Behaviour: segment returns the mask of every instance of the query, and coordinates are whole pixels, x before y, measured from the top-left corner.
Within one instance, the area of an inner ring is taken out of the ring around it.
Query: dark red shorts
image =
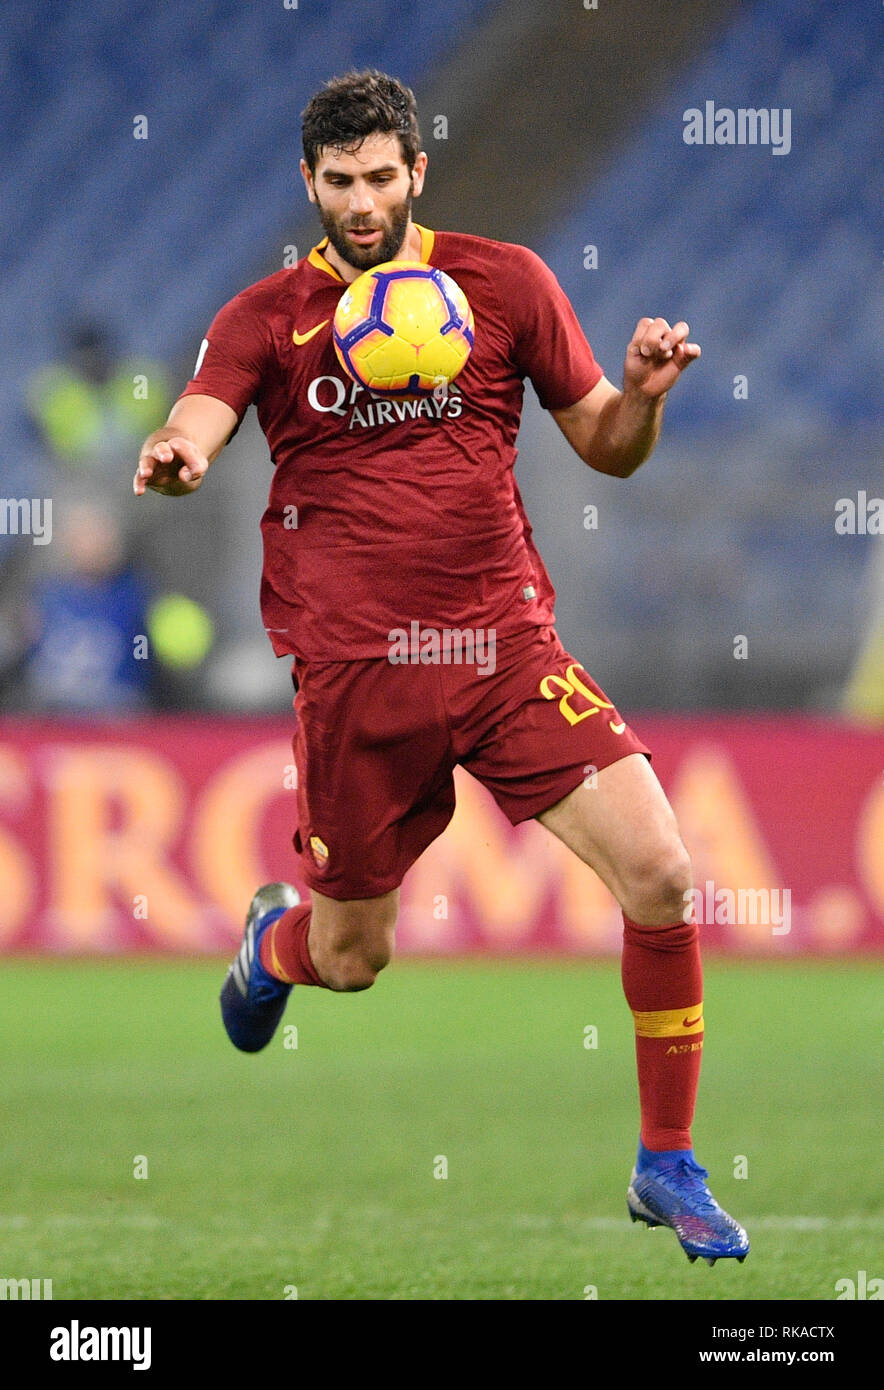
[[[558,802],[592,773],[632,753],[650,754],[577,660],[564,650],[553,628],[542,628],[507,639],[499,637],[493,665],[467,664],[392,664],[386,659],[313,663],[294,659],[296,729],[294,739],[299,827],[293,839],[308,887],[338,900],[379,896],[397,887],[409,868],[447,825],[455,808],[454,766],[461,764],[488,789],[513,825],[533,817]]]

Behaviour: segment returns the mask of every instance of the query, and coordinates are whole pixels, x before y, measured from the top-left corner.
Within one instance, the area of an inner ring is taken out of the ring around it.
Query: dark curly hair
[[[412,170],[421,144],[414,93],[396,79],[375,69],[352,71],[330,80],[312,98],[302,114],[302,139],[305,162],[313,175],[321,149],[329,148],[338,153],[355,150],[366,137],[377,133],[398,135],[407,167]]]

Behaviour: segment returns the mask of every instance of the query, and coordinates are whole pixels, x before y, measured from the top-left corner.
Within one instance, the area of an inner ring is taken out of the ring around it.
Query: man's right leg
[[[258,890],[249,910],[243,942],[222,989],[222,1015],[230,1040],[243,1051],[256,1051],[266,1046],[278,1025],[293,985],[301,983],[347,993],[369,988],[392,955],[401,881],[408,869],[446,826],[454,810],[453,753],[437,667],[396,665],[382,658],[347,663],[297,663],[296,726],[293,747],[297,777],[297,824],[292,843],[301,860],[301,877],[310,891],[310,901],[302,902],[291,884],[269,884]]]
[[[376,898],[340,901],[313,891],[313,903],[301,903],[297,891],[288,883],[266,884],[256,892],[249,909],[242,943],[225,979],[220,996],[222,1019],[229,1038],[240,1051],[259,1052],[269,1044],[281,1021],[293,984],[310,985],[345,992],[367,989],[391,958],[399,895],[398,888]]]
[[[311,902],[290,908],[270,926],[260,942],[260,960],[265,969],[277,979],[290,984],[318,985],[342,992],[353,992],[369,988],[392,957],[400,892],[398,888],[378,897],[344,901],[333,899],[312,889]]]
[[[402,878],[431,842],[444,830],[454,810],[453,754],[437,668],[399,665],[380,658],[349,663],[295,663],[297,679],[295,707],[298,716],[293,745],[297,776],[297,826],[292,843],[301,860],[301,877],[310,891],[310,901],[289,907],[262,937],[259,962],[272,977],[288,984],[307,984],[344,992],[367,989],[392,957]]]

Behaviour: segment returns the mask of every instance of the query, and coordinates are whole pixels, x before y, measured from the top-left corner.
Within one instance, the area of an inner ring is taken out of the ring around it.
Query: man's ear
[[[315,191],[313,177],[307,164],[305,159],[302,157],[299,164],[300,171],[304,180],[308,198],[311,203],[317,202]]]
[[[428,157],[425,151],[421,151],[417,156],[411,172],[412,188],[412,192],[414,196],[419,196],[422,191],[428,161]]]

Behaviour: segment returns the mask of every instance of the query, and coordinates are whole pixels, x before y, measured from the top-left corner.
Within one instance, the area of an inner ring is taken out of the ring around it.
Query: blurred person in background
[[[119,358],[108,330],[99,323],[84,319],[71,323],[62,335],[63,353],[60,359],[38,370],[26,385],[26,407],[29,420],[49,458],[80,481],[85,475],[97,480],[119,476],[119,469],[150,428],[163,418],[169,406],[169,384],[164,366],[146,359]]]
[[[59,715],[137,712],[152,706],[163,708],[188,706],[200,701],[203,662],[213,642],[214,628],[211,618],[199,605],[183,594],[155,594],[156,583],[128,558],[124,534],[115,513],[96,501],[81,501],[66,511],[59,527],[60,566],[34,580],[30,603],[25,610],[25,638],[21,664],[20,698],[27,709]]]
[[[26,616],[30,642],[23,659],[23,694],[26,705],[38,711],[61,713],[117,712],[147,708],[151,701],[151,661],[138,657],[138,639],[146,640],[150,584],[126,561],[121,530],[114,514],[96,502],[84,501],[69,509],[59,529],[60,565],[54,572],[41,574],[34,582]]]
[[[127,518],[125,534],[117,517],[100,498],[117,492],[123,464],[137,441],[164,416],[170,401],[166,367],[145,357],[122,357],[108,327],[86,316],[71,319],[62,332],[60,358],[35,372],[24,389],[28,431],[44,469],[44,489],[54,500],[62,565],[52,563],[53,552],[10,555],[7,592],[13,601],[5,605],[0,593],[0,677],[5,705],[59,714],[126,712],[150,707],[185,707],[200,703],[203,683],[202,663],[215,636],[211,617],[184,595],[154,595],[159,583],[132,564],[128,553],[140,526],[138,517]],[[32,594],[29,602],[14,601],[23,588]]]

